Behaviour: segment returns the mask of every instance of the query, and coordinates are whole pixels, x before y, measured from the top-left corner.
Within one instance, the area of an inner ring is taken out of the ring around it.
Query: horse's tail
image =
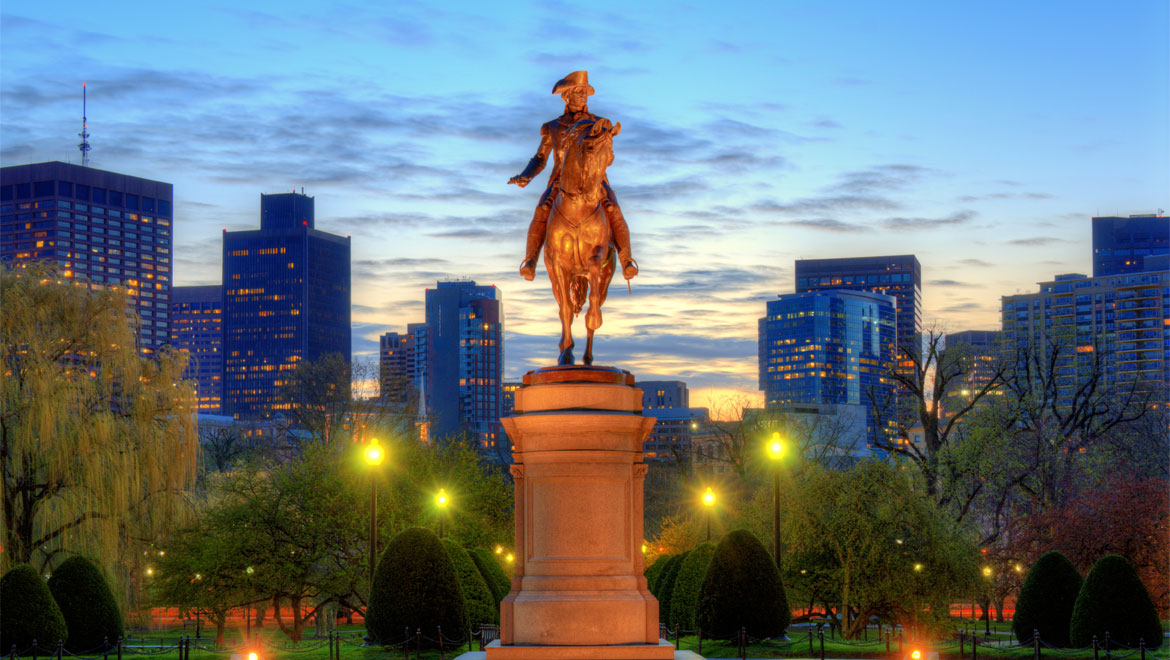
[[[588,297],[588,280],[584,277],[578,276],[572,278],[570,286],[570,297],[574,316],[580,313]]]

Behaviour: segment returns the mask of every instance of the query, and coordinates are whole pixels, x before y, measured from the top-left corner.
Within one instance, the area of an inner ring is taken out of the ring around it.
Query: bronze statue
[[[554,85],[553,93],[562,93],[566,106],[565,114],[541,127],[542,141],[537,153],[523,172],[509,181],[523,187],[542,170],[550,150],[554,156],[554,168],[529,229],[526,255],[519,272],[529,281],[535,277],[535,258],[545,243],[544,258],[562,324],[559,365],[573,364],[571,324],[588,298],[589,308],[586,314],[587,346],[583,360],[586,365],[592,364],[593,333],[602,323],[601,309],[619,258],[626,280],[637,274],[637,265],[630,253],[628,229],[606,177],[606,168],[613,162],[612,139],[620,133],[620,122],[616,125],[587,111],[585,101],[593,91],[583,70],[571,74]]]

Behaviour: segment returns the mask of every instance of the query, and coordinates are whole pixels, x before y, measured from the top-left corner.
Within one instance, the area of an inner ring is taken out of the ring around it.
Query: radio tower
[[[83,81],[83,128],[82,132],[78,134],[82,139],[78,147],[82,155],[82,166],[89,167],[89,160],[88,153],[91,149],[91,145],[87,142],[89,137],[86,113],[86,83]]]

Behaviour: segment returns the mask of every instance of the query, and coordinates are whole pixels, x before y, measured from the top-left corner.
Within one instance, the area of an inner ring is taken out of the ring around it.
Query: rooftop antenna
[[[83,82],[83,131],[77,135],[83,139],[78,147],[82,155],[82,166],[89,167],[89,159],[88,152],[92,149],[88,141],[89,134],[86,113],[86,98],[87,84]]]

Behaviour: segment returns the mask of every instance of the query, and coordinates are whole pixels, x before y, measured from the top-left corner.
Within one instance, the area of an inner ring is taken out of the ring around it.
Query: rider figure
[[[557,82],[552,91],[553,94],[561,94],[565,104],[565,113],[541,126],[541,141],[537,151],[522,173],[511,178],[508,183],[524,187],[544,169],[550,150],[553,154],[554,166],[549,178],[548,185],[541,197],[528,230],[525,256],[520,268],[520,274],[530,282],[535,276],[536,260],[545,240],[547,222],[557,194],[563,159],[567,146],[561,141],[566,131],[579,121],[598,119],[587,108],[587,97],[594,94],[594,89],[589,85],[586,71],[576,71]],[[628,280],[638,274],[637,264],[631,254],[628,227],[607,178],[601,183],[607,195],[601,202],[610,225],[612,239],[617,248],[623,276]]]

